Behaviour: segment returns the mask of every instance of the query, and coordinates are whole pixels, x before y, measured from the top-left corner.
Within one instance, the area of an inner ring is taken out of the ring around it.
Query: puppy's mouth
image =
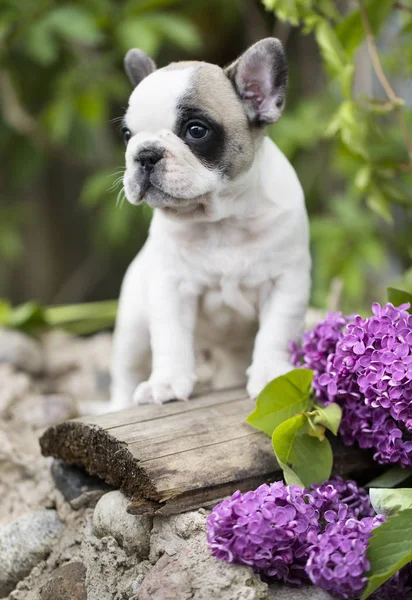
[[[206,208],[205,204],[207,200],[204,196],[200,196],[192,198],[181,198],[174,196],[163,190],[159,183],[153,183],[148,179],[140,186],[139,203],[145,201],[150,207],[160,209],[167,214],[179,216],[190,216],[194,214],[205,212]]]

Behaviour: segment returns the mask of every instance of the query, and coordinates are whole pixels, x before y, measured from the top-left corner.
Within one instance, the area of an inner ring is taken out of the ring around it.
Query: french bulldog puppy
[[[213,346],[222,360],[222,370],[216,373],[215,387],[229,386],[244,378],[247,359],[251,361],[247,373],[247,392],[254,399],[269,381],[291,369],[287,345],[301,334],[310,291],[310,259],[307,217],[303,192],[293,168],[278,148],[265,134],[265,126],[278,120],[284,108],[287,85],[287,63],[281,43],[277,39],[267,38],[256,43],[225,69],[203,62],[177,62],[157,70],[154,61],[139,49],[130,50],[125,57],[126,71],[134,87],[124,119],[123,133],[126,144],[126,165],[124,187],[128,201],[136,206],[144,202],[155,209],[148,240],[127,271],[122,287],[114,339],[111,409],[117,410],[133,404],[155,403],[189,399],[196,382],[195,355],[197,348]]]

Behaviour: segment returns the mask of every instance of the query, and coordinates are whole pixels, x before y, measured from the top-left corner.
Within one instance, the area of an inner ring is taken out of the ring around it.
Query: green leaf
[[[307,429],[307,417],[303,415],[297,415],[280,424],[275,430],[272,437],[272,443],[276,457],[281,467],[285,465],[291,469],[296,474],[306,488],[315,483],[319,483],[330,477],[333,463],[333,456],[331,447],[329,441],[325,438],[322,442],[316,437],[310,436]]]
[[[376,186],[373,186],[368,196],[366,201],[369,208],[378,215],[382,218],[389,224],[393,224],[393,218],[390,205],[386,198]]]
[[[43,115],[44,122],[48,128],[51,136],[56,141],[61,142],[66,141],[69,135],[71,129],[74,116],[74,109],[72,99],[70,96],[58,95],[54,101],[48,105]]]
[[[55,7],[47,16],[46,21],[49,28],[69,41],[74,41],[89,45],[94,45],[102,40],[103,36],[97,27],[93,16],[86,10],[80,6],[70,5]]]
[[[187,51],[193,51],[201,48],[201,39],[198,31],[190,20],[182,16],[176,15],[169,13],[165,14],[159,13],[152,16],[145,17],[151,26],[164,38],[177,46]]]
[[[385,489],[379,488],[371,488],[369,492],[372,506],[377,514],[382,514],[386,516],[392,515],[404,510],[412,508],[412,488]]]
[[[382,524],[374,530],[370,540],[367,555],[371,566],[368,576],[369,579],[368,584],[360,600],[365,600],[377,589],[394,574],[400,569],[412,560],[412,509],[408,509],[388,518],[387,522]]]
[[[316,39],[326,64],[331,71],[333,75],[339,75],[348,63],[346,54],[332,26],[327,21],[323,20],[320,21],[315,30]]]
[[[149,54],[155,56],[158,52],[162,43],[161,34],[148,23],[136,18],[120,23],[116,30],[117,43],[124,52],[133,47],[137,46]]]
[[[412,313],[412,294],[408,292],[400,290],[393,288],[388,288],[387,293],[388,291],[388,298],[390,302],[396,306],[407,303],[411,303],[411,307],[408,311]]]
[[[38,303],[34,302],[29,302],[12,309],[10,317],[10,326],[27,332],[31,332],[39,328],[43,328],[47,325],[46,321],[44,308]]]
[[[355,50],[365,37],[365,33],[359,9],[349,13],[336,27],[336,34],[348,54],[352,55]],[[380,30],[392,8],[393,0],[363,0],[368,16],[372,30],[375,36],[379,35]]]
[[[313,377],[313,371],[306,369],[296,369],[271,381],[258,396],[255,409],[246,419],[249,424],[271,436],[278,425],[293,416],[297,413],[306,411],[309,406],[310,390]]]
[[[366,484],[365,488],[392,488],[412,476],[412,469],[407,469],[400,467],[396,466],[391,468],[386,471],[381,475],[375,478]]]
[[[7,300],[3,299],[0,299],[0,325],[3,326],[7,326],[9,323],[11,312],[11,308],[10,304]]]
[[[296,0],[263,0],[264,6],[269,10],[273,10],[275,13],[277,18],[283,21],[289,21],[292,25],[297,26],[299,23],[300,14],[296,4]]]
[[[314,418],[314,423],[322,425],[331,431],[335,436],[337,435],[342,416],[342,410],[340,406],[336,403],[332,403],[325,407],[315,405],[314,410],[318,411],[319,415]]]
[[[58,46],[53,38],[51,31],[47,24],[44,20],[33,24],[27,32],[27,36],[23,43],[24,51],[35,61],[44,66],[48,66],[57,60],[58,54]]]

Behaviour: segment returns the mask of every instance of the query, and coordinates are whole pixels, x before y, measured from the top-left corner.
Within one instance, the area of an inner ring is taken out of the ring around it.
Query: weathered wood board
[[[273,452],[270,438],[254,429],[244,421],[253,408],[253,404],[243,390],[233,389],[213,393],[193,399],[186,403],[174,402],[163,405],[138,406],[115,413],[72,420],[50,428],[41,436],[40,443],[43,455],[60,458],[70,463],[83,466],[90,474],[99,476],[112,485],[121,488],[130,499],[129,512],[144,513],[170,514],[208,505],[238,489],[251,489],[264,482],[282,478]],[[371,463],[367,455],[357,450],[335,445],[335,471],[344,474],[368,469]]]

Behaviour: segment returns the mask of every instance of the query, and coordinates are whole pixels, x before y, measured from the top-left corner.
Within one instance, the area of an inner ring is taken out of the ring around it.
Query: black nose
[[[164,153],[163,149],[153,148],[147,148],[140,151],[136,156],[136,160],[142,167],[146,172],[151,172],[158,161],[162,158]]]

